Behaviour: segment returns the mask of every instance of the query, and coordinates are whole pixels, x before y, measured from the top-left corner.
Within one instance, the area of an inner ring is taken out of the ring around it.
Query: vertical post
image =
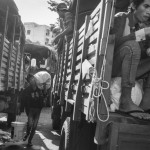
[[[20,82],[21,78],[21,71],[23,60],[22,62],[24,51],[24,49],[21,44],[21,39],[23,35],[22,34],[23,32],[21,27],[22,27],[20,24],[20,30],[19,41],[18,52],[19,50],[18,54],[20,54],[20,59],[19,72],[18,85],[17,87],[20,91],[20,83],[21,81]]]
[[[88,40],[85,39],[85,38],[88,28],[89,23],[91,18],[89,17],[91,16],[86,16],[85,21],[85,27],[84,32],[83,43],[82,48],[81,61],[80,65],[81,65],[80,69],[80,73],[79,73],[80,75],[78,80],[77,87],[76,96],[74,106],[73,116],[73,120],[78,121],[80,121],[81,117],[81,113],[82,101],[82,94],[81,87],[83,82],[82,79],[82,64],[84,61],[86,57],[87,53],[86,48]]]
[[[78,25],[77,27],[78,23],[78,18],[79,8],[80,0],[77,0],[76,11],[75,17],[76,15],[75,19],[74,30],[74,35],[76,33],[77,29]]]
[[[15,17],[13,29],[12,42],[12,50],[14,50],[14,52],[16,48],[15,64],[14,71],[14,76],[13,80],[14,78],[13,83],[14,89],[17,87],[15,86],[16,80],[16,73],[17,65],[18,57],[19,47],[16,47],[15,49],[14,44],[15,37],[16,27],[16,19],[18,19],[16,15]]]

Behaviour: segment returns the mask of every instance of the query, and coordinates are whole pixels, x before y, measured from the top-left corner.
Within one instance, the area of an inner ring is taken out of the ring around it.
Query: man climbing
[[[72,13],[67,9],[67,5],[65,3],[61,3],[59,4],[58,4],[57,8],[57,12],[60,18],[60,26],[62,30],[62,32],[56,36],[53,42],[56,43],[57,43],[59,39],[66,37],[66,40],[68,44],[72,38],[73,34],[74,22],[74,17]]]

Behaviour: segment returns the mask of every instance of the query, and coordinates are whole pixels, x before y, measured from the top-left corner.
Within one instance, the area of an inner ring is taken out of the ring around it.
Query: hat
[[[58,4],[56,9],[58,10],[56,11],[61,10],[67,10],[67,5],[64,3],[60,3]]]
[[[28,74],[26,79],[28,83],[29,81],[33,76],[34,78],[34,75],[32,74]]]

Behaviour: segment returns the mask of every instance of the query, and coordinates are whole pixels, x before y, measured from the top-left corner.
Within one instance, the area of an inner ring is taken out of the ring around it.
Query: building
[[[50,30],[50,26],[44,25],[38,25],[37,23],[31,22],[26,22],[28,23],[24,23],[25,28],[26,32],[25,31],[26,35],[26,39],[27,41],[31,41],[33,43],[41,45],[46,45],[46,46],[50,45],[51,41],[53,37],[53,35],[51,31]]]

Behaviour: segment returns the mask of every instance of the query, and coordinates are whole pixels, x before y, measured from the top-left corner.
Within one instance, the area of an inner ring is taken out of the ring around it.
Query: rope
[[[96,69],[94,68],[93,67],[94,71],[92,78],[94,79],[92,79],[93,91],[92,100],[94,96],[96,99],[97,97],[97,116],[99,120],[99,121],[103,122],[107,122],[108,121],[110,116],[109,111],[109,110],[106,99],[104,95],[103,90],[104,90],[108,89],[110,85],[109,84],[108,82],[104,80],[105,71],[106,61],[106,56],[108,41],[109,36],[109,32],[107,32],[107,36],[106,41],[105,50],[103,62],[101,70],[100,77],[98,78]],[[99,109],[99,97],[101,97],[104,101],[107,113],[107,118],[103,120],[102,118],[101,120],[101,118],[98,111]],[[111,21],[113,14],[113,8],[111,12],[110,21]],[[111,26],[111,22],[109,22],[109,24],[108,31],[109,31]],[[108,85],[105,87],[102,85],[104,84]],[[114,0],[113,3],[114,5]],[[96,93],[97,91],[97,95]]]
[[[109,109],[107,104],[106,99],[103,93],[103,90],[105,90],[109,88],[109,83],[101,78],[97,78],[97,72],[98,71],[94,70],[94,75],[92,80],[93,88],[93,92],[92,99],[94,99],[93,97],[97,98],[97,115],[98,119],[102,122],[104,122],[108,121],[109,117]],[[99,96],[100,98],[101,96],[104,101],[107,112],[107,118],[105,120],[101,119],[98,112],[99,108]],[[105,88],[103,85],[104,83],[106,86]],[[95,112],[94,110],[94,112],[93,115]],[[103,66],[104,68],[104,65]]]

